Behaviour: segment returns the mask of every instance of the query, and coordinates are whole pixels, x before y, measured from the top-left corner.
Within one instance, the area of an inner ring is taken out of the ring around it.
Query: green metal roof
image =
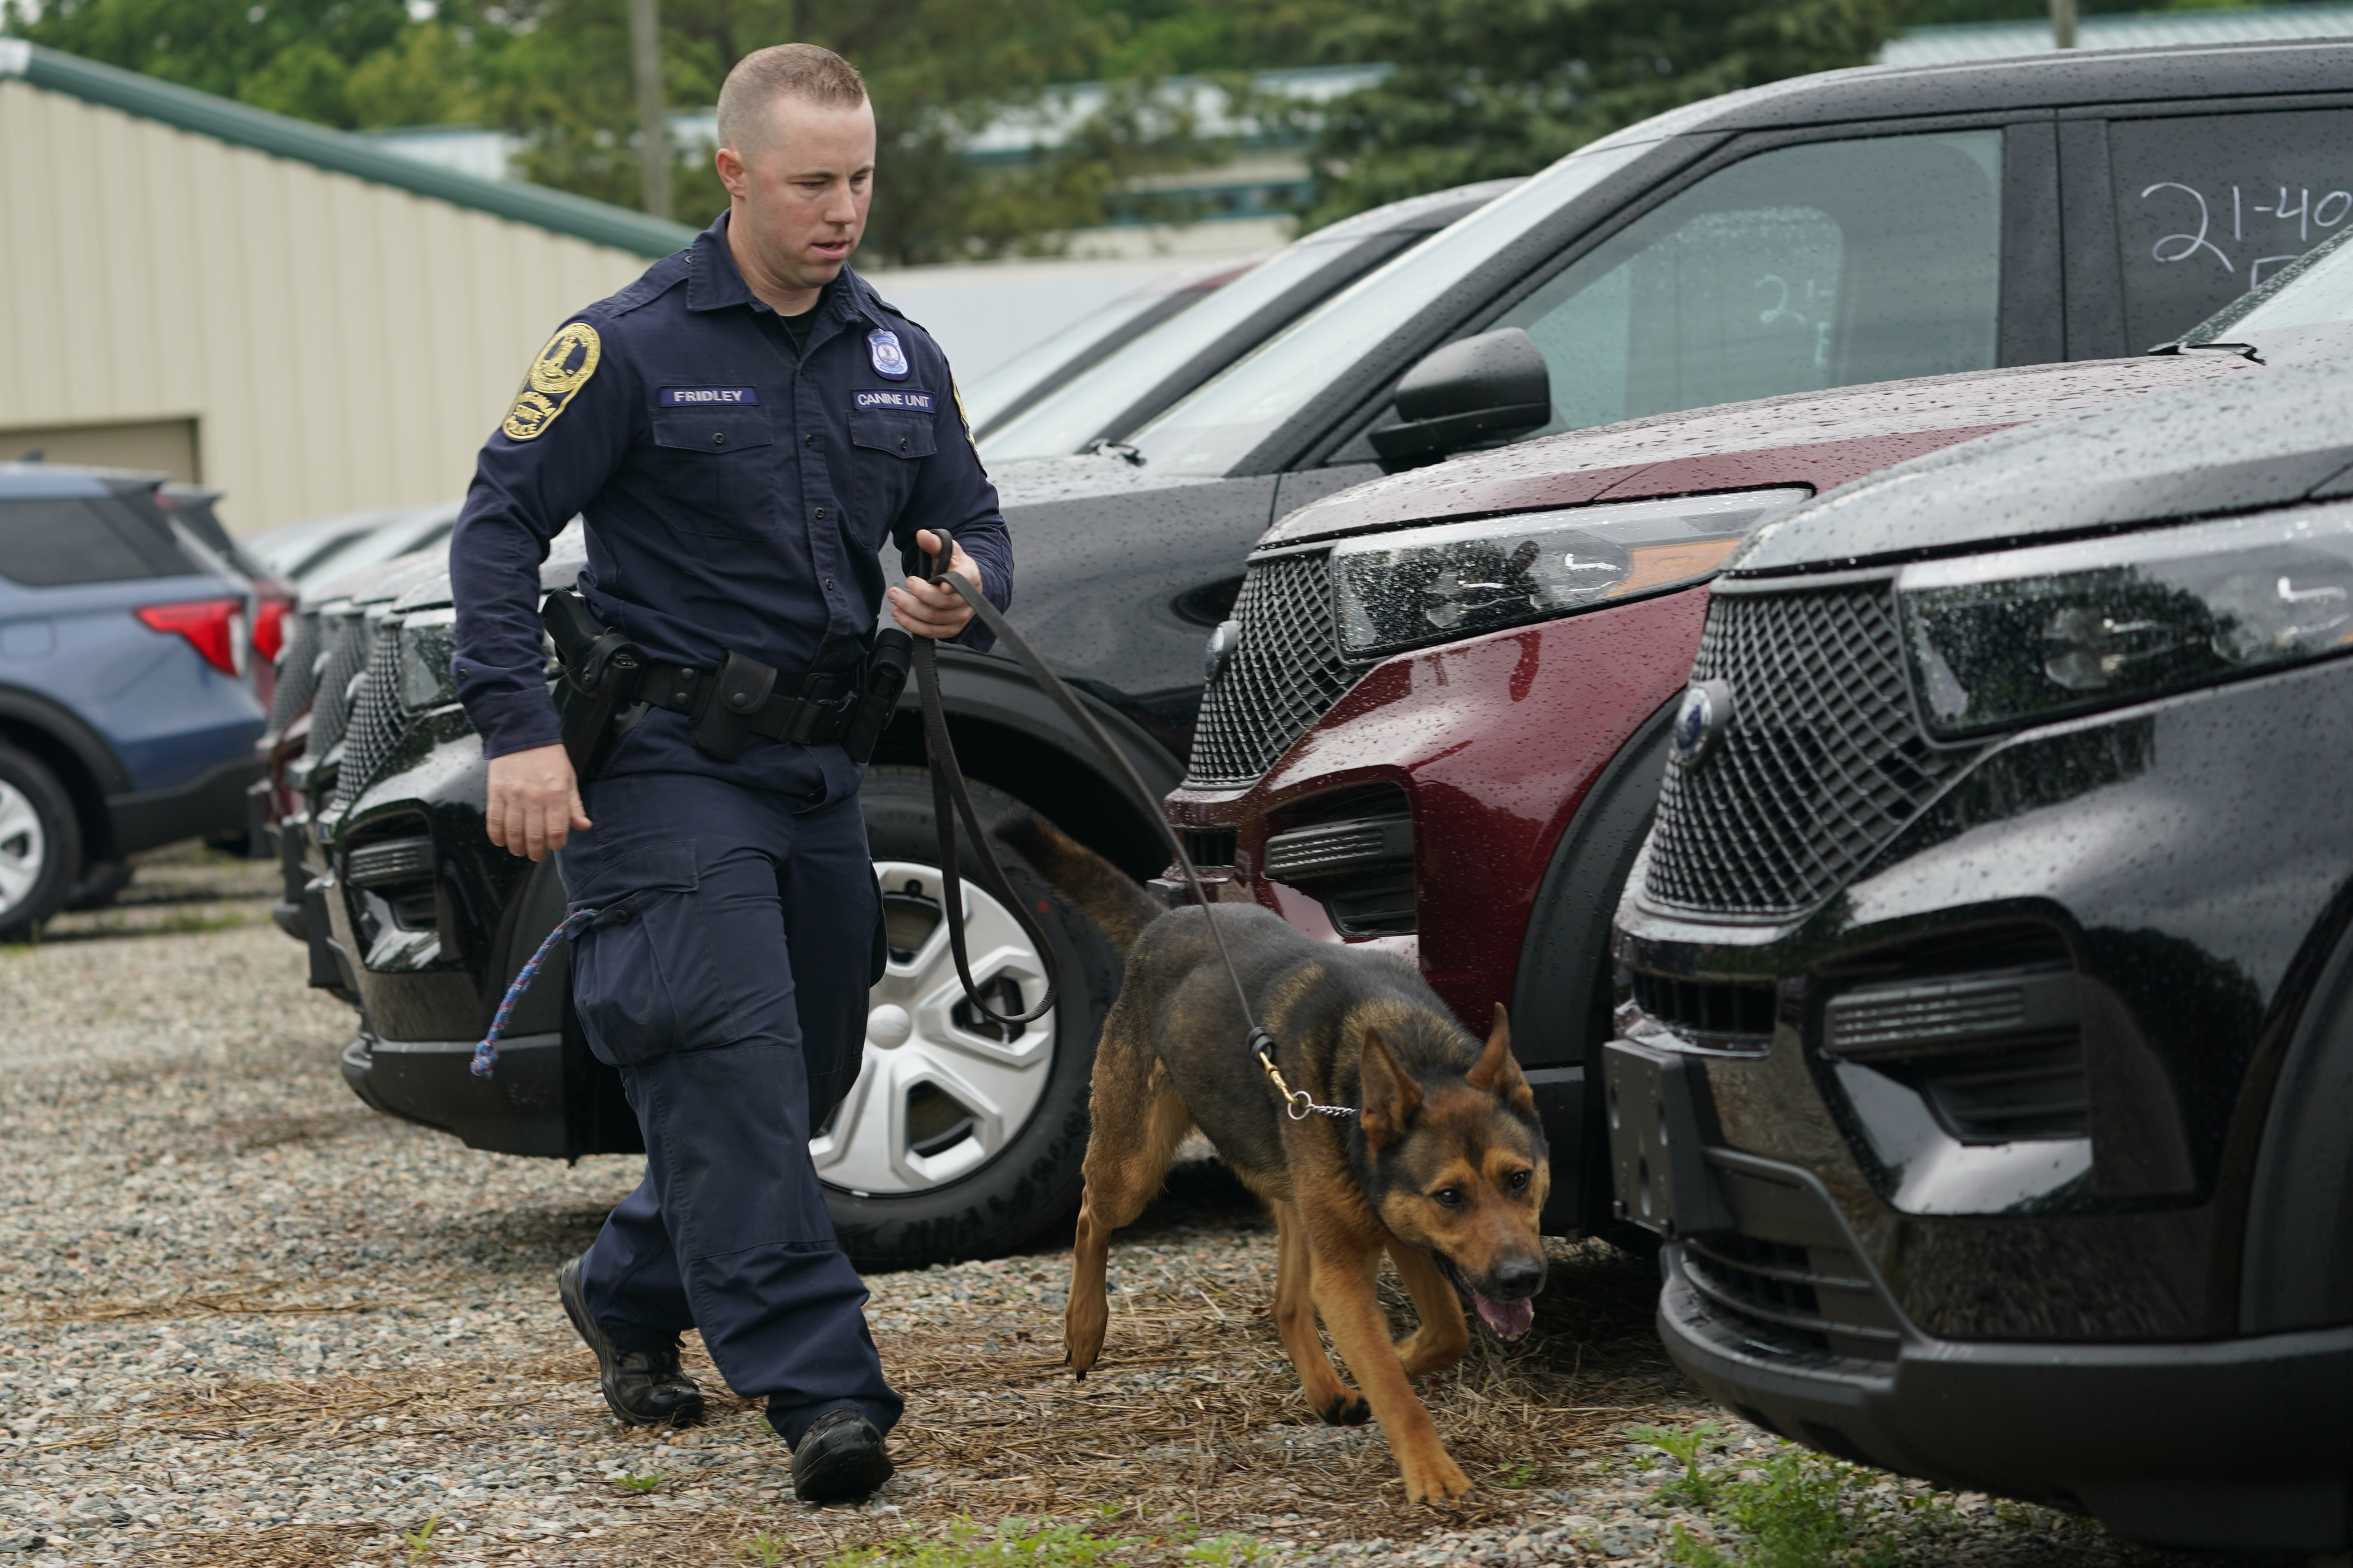
[[[206,136],[649,258],[666,256],[691,244],[696,232],[687,226],[545,187],[485,180],[387,152],[365,138],[322,127],[166,81],[36,46],[23,39],[0,38],[0,75]]]

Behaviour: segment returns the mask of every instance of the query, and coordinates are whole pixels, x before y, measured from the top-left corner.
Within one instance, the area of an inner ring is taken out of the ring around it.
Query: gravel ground
[[[1501,1564],[1662,1562],[1672,1527],[1736,1547],[1724,1504],[1695,1506],[1681,1466],[1627,1434],[1639,1422],[1684,1428],[1708,1417],[1649,1334],[1654,1273],[1603,1247],[1559,1246],[1535,1333],[1511,1348],[1486,1342],[1427,1395],[1452,1452],[1483,1484],[1463,1506],[1408,1510],[1378,1429],[1310,1426],[1268,1319],[1273,1239],[1239,1188],[1211,1162],[1190,1164],[1113,1252],[1114,1317],[1103,1371],[1076,1384],[1057,1365],[1067,1237],[1024,1257],[873,1279],[872,1325],[910,1411],[894,1439],[902,1473],[867,1507],[811,1510],[790,1502],[784,1453],[752,1405],[721,1394],[705,1427],[656,1435],[615,1425],[554,1300],[551,1276],[637,1178],[634,1160],[529,1161],[474,1153],[441,1134],[373,1116],[350,1097],[333,1068],[350,1014],[301,984],[302,955],[266,919],[272,868],[183,851],[151,858],[117,909],[56,921],[40,947],[0,949],[0,1562],[245,1565],[827,1563],[849,1547],[935,1537],[958,1521],[1060,1518],[1128,1542],[1114,1562],[1193,1561]],[[2078,1521],[1808,1460],[1897,1560],[2007,1568],[2188,1562],[2122,1547]],[[1723,1488],[1765,1476],[1778,1440],[1732,1422],[1699,1468]]]

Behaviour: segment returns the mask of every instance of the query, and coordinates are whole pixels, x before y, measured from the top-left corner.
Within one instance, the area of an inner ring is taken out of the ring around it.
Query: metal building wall
[[[11,430],[195,418],[203,482],[224,489],[223,517],[242,532],[344,510],[446,500],[463,491],[476,449],[501,416],[533,353],[568,312],[614,291],[649,265],[644,257],[190,132],[15,79],[0,78],[0,449]]]

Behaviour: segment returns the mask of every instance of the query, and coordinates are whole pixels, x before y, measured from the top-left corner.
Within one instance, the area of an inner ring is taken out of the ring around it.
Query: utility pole
[[[2077,0],[2050,0],[2050,12],[2054,48],[2073,49],[2077,43]]]
[[[671,162],[669,146],[659,57],[658,0],[629,0],[628,9],[640,131],[642,167],[642,205],[649,214],[666,219],[673,217],[670,184]]]

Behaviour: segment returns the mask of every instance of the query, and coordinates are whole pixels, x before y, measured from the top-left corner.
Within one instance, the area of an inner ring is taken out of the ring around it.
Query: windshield
[[[1206,297],[1203,289],[1148,289],[1134,290],[1109,301],[987,374],[963,393],[965,412],[975,432],[982,433],[1048,378],[1148,313],[1174,314]]]
[[[1597,143],[1567,158],[1355,283],[1163,414],[1130,438],[1149,463],[1183,474],[1217,475],[1231,469],[1301,405],[1350,371],[1362,357],[1396,332],[1434,300],[1532,227],[1653,148],[1655,142]]]
[[[2263,333],[2353,321],[2353,251],[2348,248],[2353,227],[2345,228],[2282,270],[2258,289],[2253,289],[2185,333],[2181,341],[2193,343],[2232,341],[2261,342]]]
[[[1362,236],[1328,230],[1295,242],[1200,304],[1149,331],[1090,370],[1071,380],[983,441],[983,457],[990,462],[1075,454],[1097,438],[1124,434],[1111,427],[1128,408],[1219,338],[1291,290],[1345,258]]]

